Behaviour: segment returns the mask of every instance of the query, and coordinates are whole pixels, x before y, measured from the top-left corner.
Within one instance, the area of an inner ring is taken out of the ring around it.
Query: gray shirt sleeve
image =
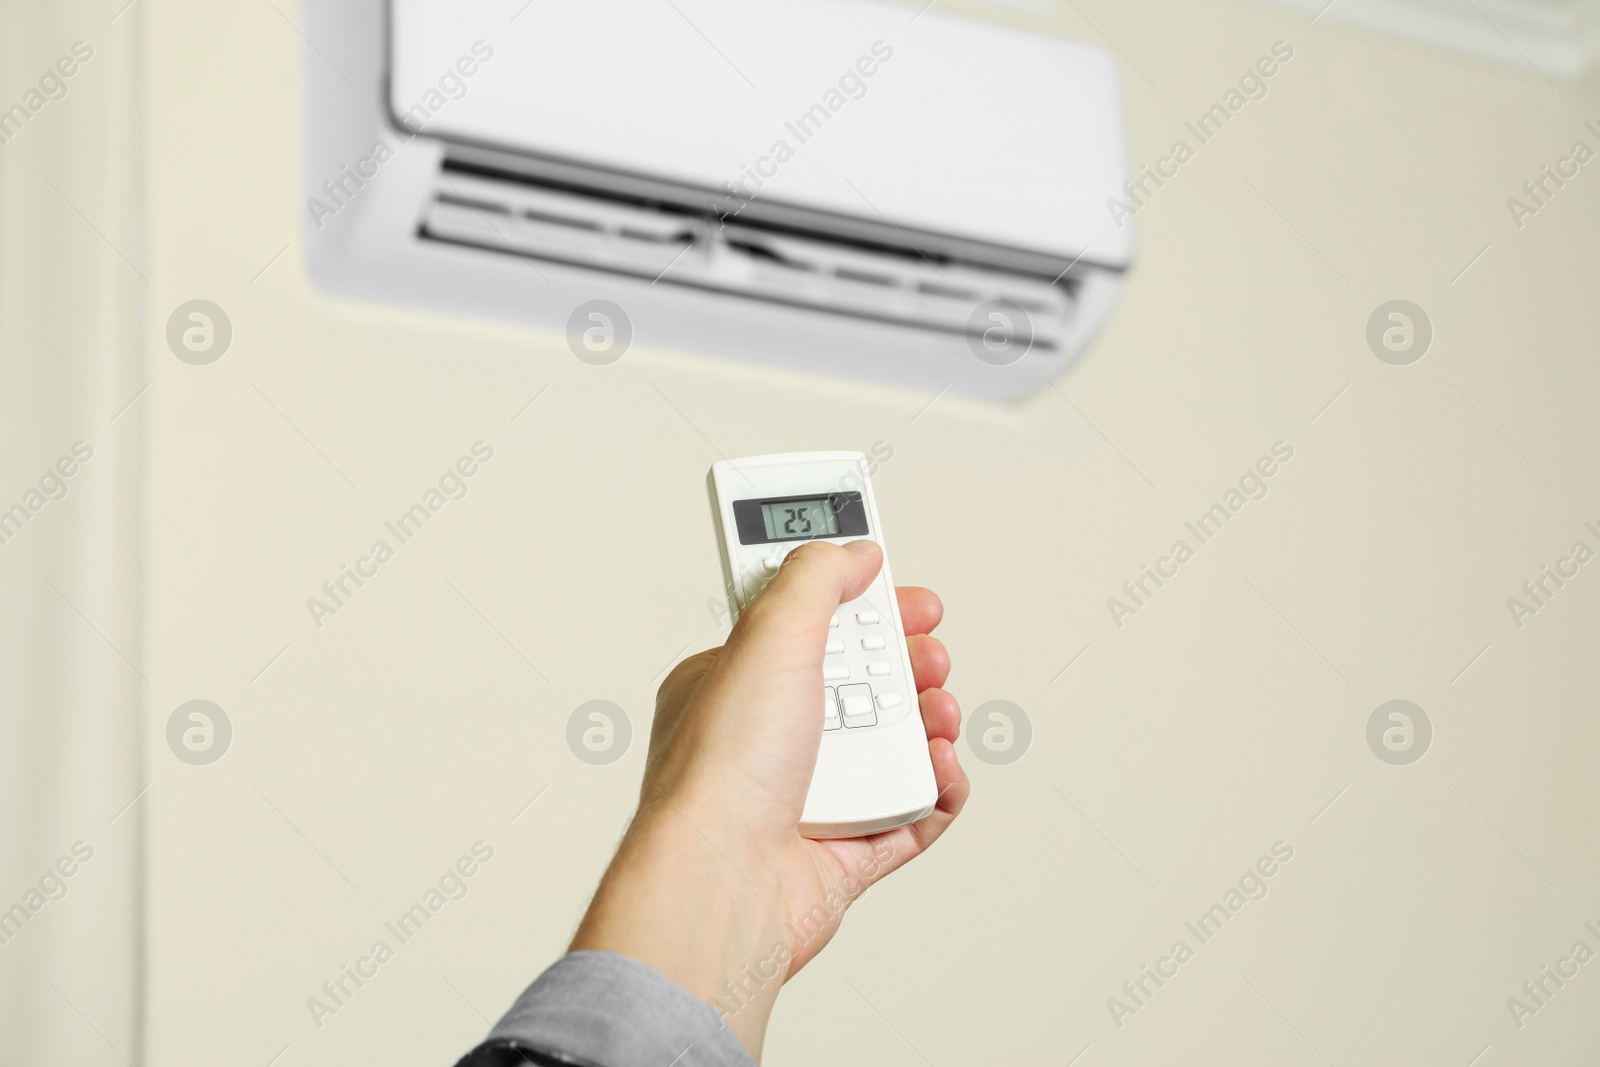
[[[558,960],[532,983],[490,1033],[489,1038],[460,1061],[457,1067],[524,1067],[550,1064],[593,1067],[755,1067],[754,1061],[714,1009],[648,966],[612,952],[573,952]]]

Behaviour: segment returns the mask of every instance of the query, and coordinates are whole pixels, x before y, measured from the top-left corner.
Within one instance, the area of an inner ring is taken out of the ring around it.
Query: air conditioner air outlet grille
[[[1035,347],[1047,352],[1060,348],[1072,321],[1079,280],[1069,275],[1053,279],[952,258],[910,255],[865,241],[838,240],[833,234],[771,227],[665,210],[647,198],[624,199],[484,173],[446,164],[418,231],[423,239],[660,283],[945,333],[966,334],[975,310],[987,301],[1007,301],[1027,311]]]

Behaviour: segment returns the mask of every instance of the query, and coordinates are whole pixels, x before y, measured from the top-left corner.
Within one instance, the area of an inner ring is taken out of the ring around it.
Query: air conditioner
[[[567,332],[576,354],[601,363],[633,341],[999,399],[1020,396],[1054,378],[1104,325],[1118,300],[1133,249],[1131,220],[1110,201],[1125,201],[1128,165],[1117,67],[1100,48],[942,12],[934,3],[818,0],[312,0],[303,10],[305,252],[312,280],[328,293],[505,318]]]

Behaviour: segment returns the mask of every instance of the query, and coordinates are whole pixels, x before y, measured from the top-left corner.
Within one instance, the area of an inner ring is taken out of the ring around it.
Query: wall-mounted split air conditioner
[[[1058,374],[1106,322],[1119,296],[1133,247],[1131,220],[1107,209],[1128,176],[1117,68],[1101,49],[916,6],[862,0],[312,0],[303,10],[306,248],[312,279],[330,293],[508,318],[563,331],[581,306],[603,299],[622,309],[636,341],[994,398],[1021,396]]]

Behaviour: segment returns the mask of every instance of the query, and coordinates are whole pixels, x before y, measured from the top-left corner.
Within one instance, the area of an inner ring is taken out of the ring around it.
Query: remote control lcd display
[[[840,534],[838,518],[830,498],[822,498],[762,503],[762,514],[767,538],[772,541],[833,536]]]

